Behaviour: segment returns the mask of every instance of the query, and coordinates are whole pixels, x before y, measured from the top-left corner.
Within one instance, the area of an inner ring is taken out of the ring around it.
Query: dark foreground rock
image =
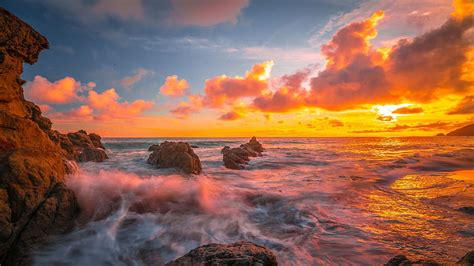
[[[455,130],[446,134],[448,136],[474,136],[474,124],[470,124],[470,125],[465,126],[461,128]]]
[[[466,207],[462,207],[458,209],[460,211],[470,215],[474,215],[474,206],[464,206]]]
[[[170,142],[166,141],[158,145],[152,145],[149,149],[149,151],[153,151],[149,156],[147,163],[154,165],[158,168],[178,168],[189,174],[200,174],[202,170],[201,163],[199,157],[195,154],[193,150],[189,144],[184,142]]]
[[[264,150],[262,144],[257,141],[255,137],[252,137],[248,143],[240,145],[240,147],[236,148],[231,148],[226,146],[220,151],[223,155],[223,159],[224,165],[227,168],[236,170],[245,169],[245,165],[250,161],[250,157],[254,157],[261,156],[261,154]]]
[[[385,265],[388,266],[409,266],[413,265],[428,266],[437,266],[446,265],[446,264],[435,262],[437,261],[427,260],[411,260],[406,257],[407,256],[401,255],[397,255],[389,260]],[[458,262],[449,264],[450,265],[457,265],[470,266],[474,265],[474,251],[470,251],[459,260]]]
[[[275,255],[269,249],[247,241],[241,241],[236,243],[227,245],[223,244],[210,244],[201,246],[191,251],[185,255],[173,261],[166,264],[166,266],[196,266],[201,265],[238,266],[252,266],[256,265],[263,266],[274,266],[278,265]]]
[[[64,185],[64,178],[67,172],[67,161],[61,148],[49,138],[48,134],[51,129],[52,122],[41,115],[40,108],[33,103],[24,100],[22,86],[25,82],[20,78],[23,68],[23,61],[32,64],[36,62],[40,51],[48,47],[48,41],[28,25],[15,16],[4,9],[0,7],[0,190],[0,265],[30,265],[30,257],[32,249],[40,243],[46,240],[48,235],[63,233],[70,229],[79,210],[77,202],[73,192]]]

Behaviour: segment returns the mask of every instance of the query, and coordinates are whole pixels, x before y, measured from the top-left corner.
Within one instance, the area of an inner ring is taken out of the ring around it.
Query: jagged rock
[[[103,145],[100,141],[101,137],[98,135],[93,133],[89,134],[84,130],[79,130],[78,132],[72,133],[68,133],[66,136],[69,141],[63,141],[61,146],[68,153],[68,157],[71,157],[75,160],[79,162],[88,162],[86,161],[102,162],[108,158]]]
[[[148,149],[148,151],[154,151],[160,148],[160,145],[158,144],[155,144],[151,145]]]
[[[401,255],[397,255],[389,260],[385,265],[388,266],[409,266],[413,265],[426,266],[434,266],[447,265],[445,264],[430,260],[411,260],[406,257],[407,256]],[[470,251],[460,259],[457,263],[452,263],[448,265],[461,265],[470,266],[474,265],[474,251]]]
[[[261,154],[264,150],[263,146],[257,141],[255,137],[252,137],[248,143],[240,145],[240,147],[236,148],[231,148],[226,146],[220,151],[223,155],[223,159],[224,165],[227,168],[236,170],[245,169],[245,164],[249,163],[251,157],[261,156]]]
[[[51,130],[51,120],[41,116],[39,107],[30,102],[24,100],[23,91],[21,85],[25,82],[20,78],[23,68],[23,61],[32,64],[36,62],[40,51],[48,47],[48,41],[28,25],[6,10],[0,7],[0,187],[0,265],[22,265],[29,264],[31,248],[45,240],[48,234],[58,234],[67,231],[73,224],[73,220],[78,212],[78,206],[74,193],[64,185],[64,177],[68,168],[61,148],[48,137]]]
[[[150,164],[154,165],[158,168],[177,168],[181,169],[185,172],[191,174],[200,174],[202,170],[201,163],[198,156],[194,152],[188,143],[182,142],[171,142],[165,141],[158,146],[154,145],[148,149],[154,151],[150,155],[147,162]]]
[[[213,265],[232,266],[230,265],[249,266],[257,265],[262,266],[277,266],[278,264],[275,256],[272,251],[265,247],[257,245],[251,242],[245,241],[241,241],[236,243],[227,245],[225,244],[210,244],[201,246],[191,251],[185,255],[173,261],[166,264],[166,266],[186,266],[209,265]]]

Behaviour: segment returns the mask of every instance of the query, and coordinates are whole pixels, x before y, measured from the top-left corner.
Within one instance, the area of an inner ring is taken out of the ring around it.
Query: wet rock
[[[240,147],[236,148],[231,148],[226,146],[220,151],[223,155],[223,159],[224,165],[227,168],[236,170],[245,169],[245,165],[250,161],[250,157],[254,157],[261,156],[261,154],[264,150],[263,146],[257,141],[255,137],[252,137],[248,143],[240,145]]]
[[[185,255],[173,261],[166,264],[166,266],[182,266],[205,265],[217,265],[230,266],[232,265],[247,266],[257,265],[262,266],[274,266],[278,265],[276,258],[270,249],[255,244],[247,241],[242,241],[232,244],[210,244],[201,246],[191,251]]]
[[[201,163],[199,157],[195,154],[193,150],[189,144],[184,142],[170,142],[166,141],[158,145],[154,145],[149,148],[149,150],[154,151],[150,155],[147,161],[150,164],[154,165],[158,168],[178,168],[189,174],[200,174],[202,170]]]
[[[159,149],[160,145],[158,144],[155,144],[151,145],[148,149],[148,151],[154,151],[158,149]]]
[[[460,211],[470,215],[474,215],[474,206],[464,206],[466,207],[462,207],[458,209]]]
[[[389,260],[385,265],[388,266],[409,266],[413,265],[426,266],[433,266],[446,265],[446,264],[433,261],[429,260],[411,260],[406,257],[407,256],[401,255],[397,255]],[[451,263],[448,265],[461,265],[470,266],[474,265],[474,251],[470,251],[465,255],[456,263]]]
[[[84,130],[80,130],[74,133],[69,133],[65,136],[60,136],[60,138],[66,138],[70,141],[63,140],[61,147],[68,153],[68,157],[72,158],[79,162],[86,162],[90,161],[97,162],[101,162],[109,158],[108,157],[105,151],[103,144],[100,142],[101,138],[99,135],[93,133],[89,134]]]
[[[40,108],[33,103],[24,100],[23,91],[21,85],[25,82],[20,78],[23,68],[23,61],[32,64],[36,62],[40,51],[48,47],[48,41],[28,25],[0,6],[0,150],[0,265],[29,265],[32,248],[46,240],[48,235],[63,233],[71,227],[79,209],[74,193],[64,185],[64,177],[67,172],[66,162],[62,149],[50,139],[49,134],[52,124],[50,120],[42,116]]]

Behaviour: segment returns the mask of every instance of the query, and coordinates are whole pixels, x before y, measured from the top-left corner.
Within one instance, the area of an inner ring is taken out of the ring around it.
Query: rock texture
[[[0,7],[0,188],[0,265],[20,265],[29,264],[30,252],[35,245],[45,240],[48,235],[62,233],[70,228],[79,209],[74,193],[64,185],[64,176],[68,170],[66,159],[61,148],[50,139],[48,133],[51,129],[52,122],[41,115],[40,108],[34,104],[24,100],[22,86],[25,82],[19,78],[23,69],[23,61],[32,64],[36,62],[40,51],[48,47],[48,41],[28,25],[4,9]]]
[[[470,125],[465,126],[461,128],[455,130],[451,132],[446,134],[448,136],[474,136],[474,124],[470,124]]]
[[[245,169],[245,165],[250,161],[250,157],[254,157],[261,156],[261,154],[264,150],[262,144],[257,141],[256,137],[252,137],[248,143],[240,145],[240,147],[236,148],[231,148],[226,146],[220,151],[223,155],[223,161],[226,168],[238,170]]]
[[[274,266],[278,265],[275,255],[269,249],[247,241],[241,241],[236,243],[227,245],[223,244],[210,244],[201,246],[191,251],[185,255],[173,261],[166,264],[166,266],[200,266],[209,265],[232,266],[252,266],[256,265],[261,266]]]
[[[428,266],[436,266],[447,265],[445,264],[430,260],[411,260],[406,257],[407,256],[401,255],[397,255],[389,260],[385,265],[388,266],[409,266],[413,265]],[[470,266],[474,265],[474,251],[470,251],[459,260],[459,261],[455,263],[451,263],[448,265],[457,265]]]
[[[202,170],[201,163],[199,157],[195,154],[193,150],[189,144],[184,142],[170,142],[166,141],[158,145],[152,145],[149,149],[149,151],[153,151],[150,155],[147,162],[150,164],[154,165],[158,168],[178,168],[189,174],[200,174]]]

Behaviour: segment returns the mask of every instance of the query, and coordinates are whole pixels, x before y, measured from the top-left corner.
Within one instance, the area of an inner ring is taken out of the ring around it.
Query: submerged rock
[[[242,241],[231,244],[210,244],[201,246],[191,251],[185,255],[173,261],[166,264],[166,266],[183,266],[206,265],[216,265],[229,266],[233,265],[246,266],[251,266],[255,265],[264,266],[274,266],[278,265],[276,258],[272,251],[266,247],[260,246],[248,241]]]
[[[426,266],[430,266],[447,265],[445,264],[430,260],[411,260],[406,257],[407,256],[401,255],[397,255],[389,260],[385,265],[388,266],[408,266],[415,265]],[[460,259],[457,263],[452,263],[448,265],[461,265],[470,266],[474,265],[474,251],[470,251]]]
[[[154,165],[158,168],[178,168],[189,174],[201,174],[202,169],[201,163],[199,157],[195,154],[193,150],[189,144],[184,142],[170,142],[166,141],[158,145],[152,145],[149,149],[149,151],[153,151],[150,155],[147,161],[150,164]]]
[[[250,157],[254,157],[261,156],[261,154],[264,150],[263,146],[257,141],[255,137],[252,137],[248,143],[240,145],[240,147],[236,148],[231,148],[226,146],[220,151],[223,155],[223,159],[224,165],[227,168],[236,170],[245,169],[245,165],[250,161]]]
[[[0,166],[0,265],[26,265],[30,264],[31,249],[42,242],[51,234],[59,234],[65,232],[73,225],[73,221],[79,210],[77,202],[73,192],[64,185],[64,177],[68,171],[67,162],[61,147],[52,141],[49,136],[52,124],[50,120],[42,116],[40,108],[33,103],[24,100],[23,91],[21,85],[25,82],[20,78],[23,68],[23,61],[32,64],[36,62],[40,51],[48,47],[48,40],[7,10],[0,8]]]

